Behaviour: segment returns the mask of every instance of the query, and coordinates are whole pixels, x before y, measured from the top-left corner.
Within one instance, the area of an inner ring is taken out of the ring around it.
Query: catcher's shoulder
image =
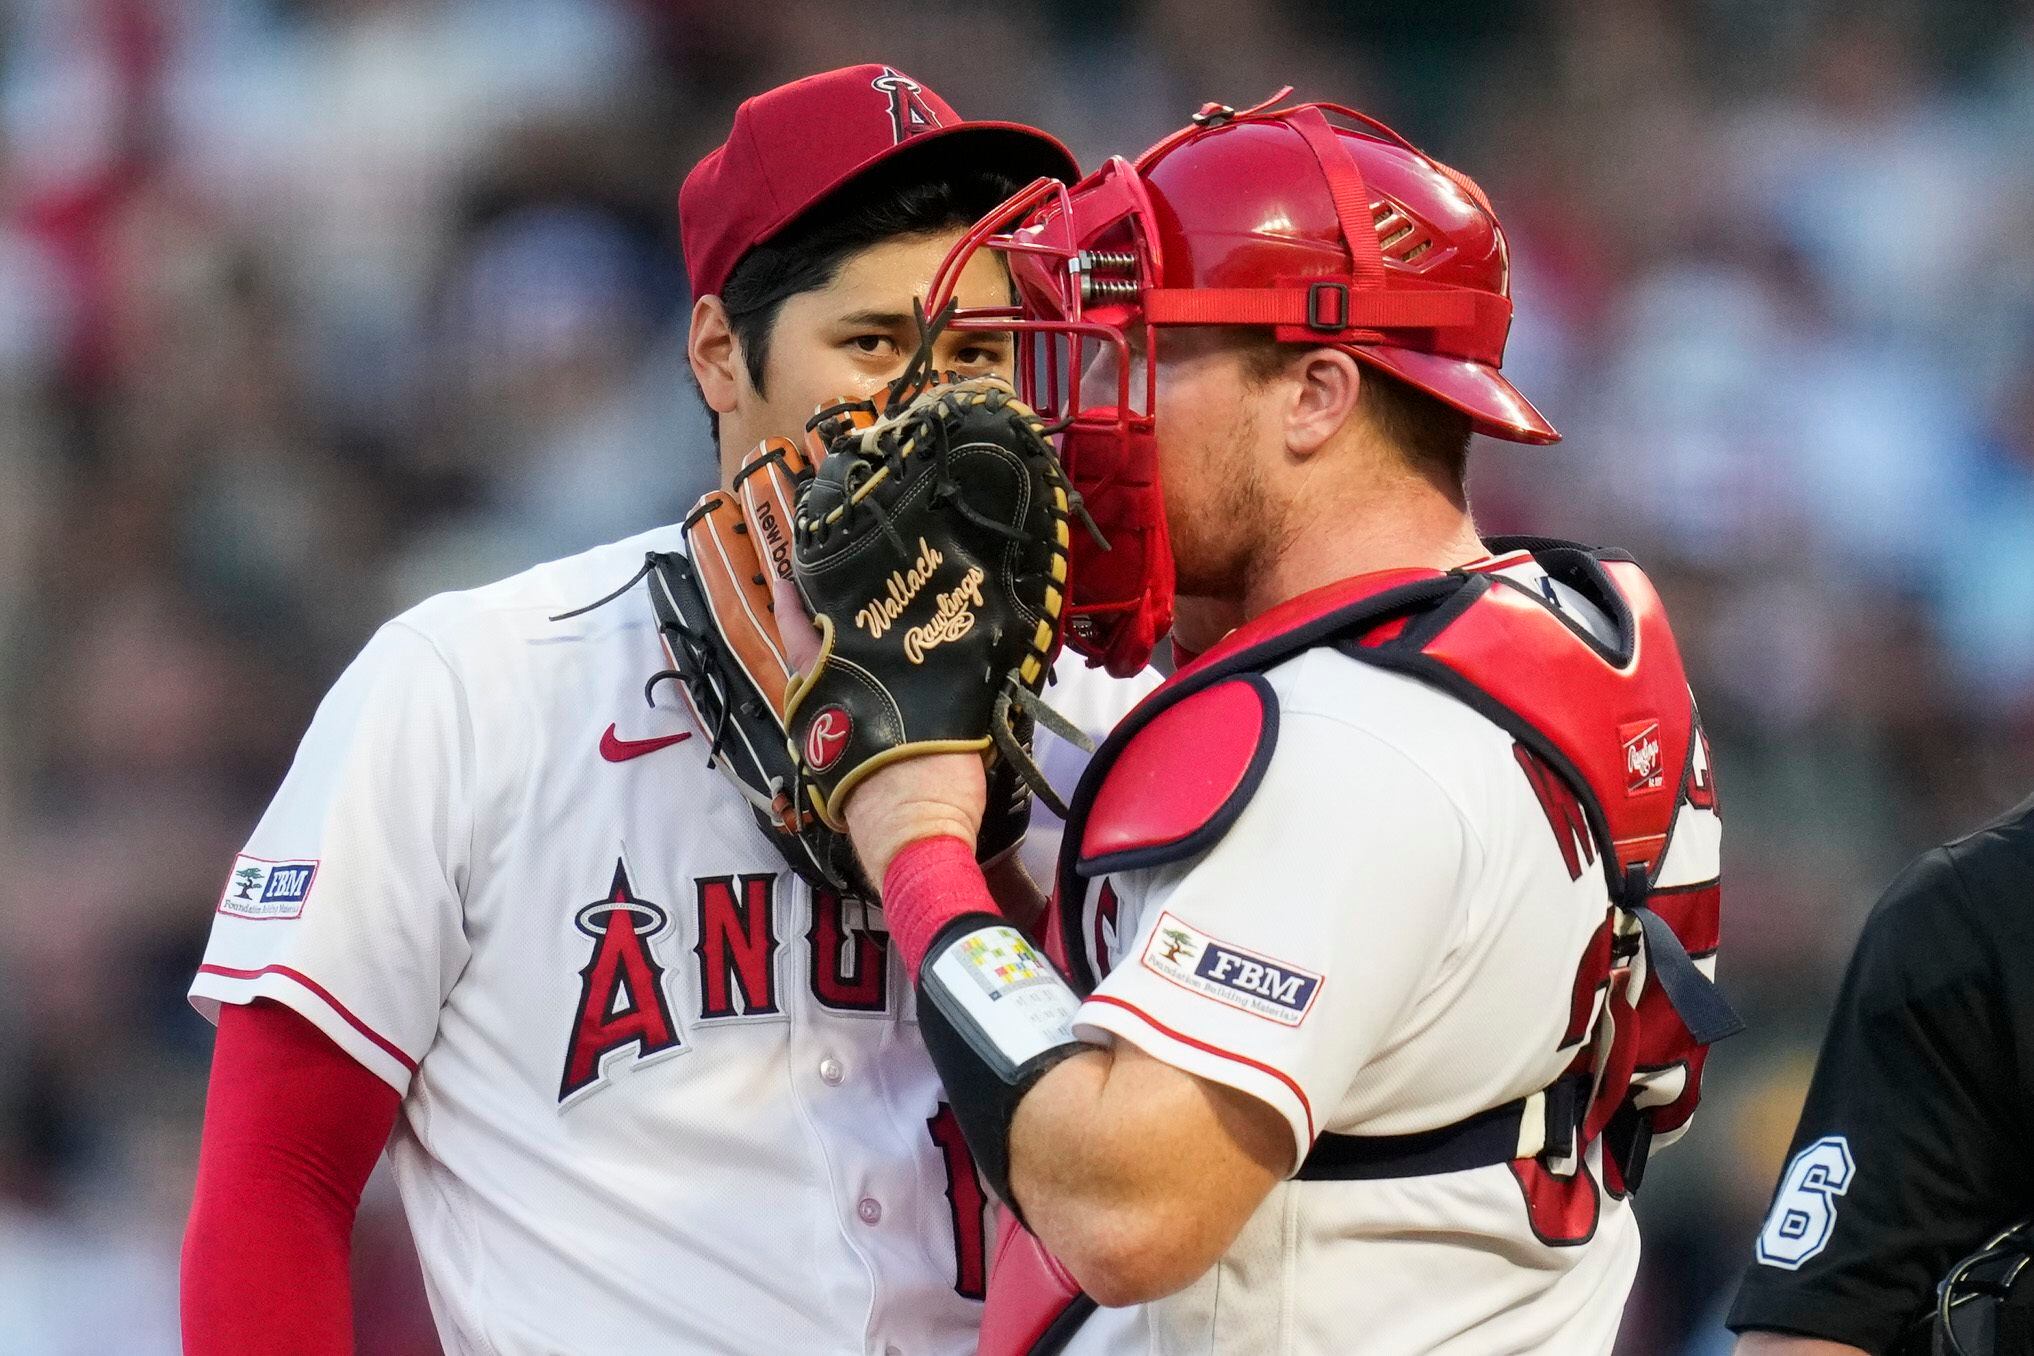
[[[1306,733],[1292,742],[1288,763],[1301,768],[1330,748],[1352,779],[1388,775],[1406,766],[1416,767],[1459,805],[1485,804],[1496,787],[1509,787],[1519,776],[1511,734],[1456,695],[1412,676],[1361,661],[1332,647],[1315,647],[1266,672],[1288,725]]]
[[[1112,741],[1106,776],[1097,784],[1079,848],[1079,871],[1087,876],[1154,867],[1195,855],[1217,842],[1255,795],[1279,743],[1279,706],[1276,694],[1264,675],[1246,672],[1203,686],[1186,684],[1143,712]]]
[[[1414,679],[1367,665],[1326,647],[1303,651],[1263,671],[1238,673],[1207,684],[1191,683],[1137,715],[1119,734],[1082,837],[1080,870],[1087,875],[1156,866],[1193,856],[1219,841],[1269,780],[1317,797],[1380,780],[1399,786],[1406,776],[1431,783],[1458,806],[1509,759],[1502,732],[1461,702]]]

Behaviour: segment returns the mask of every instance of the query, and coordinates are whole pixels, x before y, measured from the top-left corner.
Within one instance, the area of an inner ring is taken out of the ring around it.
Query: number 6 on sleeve
[[[1836,1224],[1837,1206],[1835,1198],[1847,1194],[1856,1166],[1845,1136],[1825,1136],[1802,1149],[1789,1164],[1755,1248],[1759,1263],[1787,1270],[1795,1270],[1826,1248]]]

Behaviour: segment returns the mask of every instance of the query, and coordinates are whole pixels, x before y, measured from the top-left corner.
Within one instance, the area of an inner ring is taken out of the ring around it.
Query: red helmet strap
[[[1512,303],[1500,296],[1459,287],[1416,292],[1362,290],[1351,277],[1290,280],[1280,287],[1219,289],[1152,289],[1140,298],[1145,319],[1153,325],[1263,325],[1294,332],[1276,336],[1289,342],[1389,343],[1388,336],[1373,331],[1414,328],[1443,331],[1433,336],[1432,352],[1495,365],[1512,316]]]
[[[1285,114],[1285,121],[1304,141],[1320,165],[1328,185],[1342,233],[1351,253],[1353,281],[1360,290],[1381,289],[1385,286],[1384,268],[1368,192],[1360,171],[1317,105],[1307,104]]]

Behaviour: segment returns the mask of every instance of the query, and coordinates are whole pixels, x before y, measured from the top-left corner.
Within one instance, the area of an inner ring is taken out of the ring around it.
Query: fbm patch
[[[1145,968],[1181,986],[1263,1018],[1288,1026],[1301,1025],[1317,994],[1323,978],[1316,973],[1223,943],[1164,911],[1140,959]]]
[[[217,909],[220,913],[257,920],[292,919],[300,916],[319,864],[317,859],[273,861],[242,854],[237,857]]]

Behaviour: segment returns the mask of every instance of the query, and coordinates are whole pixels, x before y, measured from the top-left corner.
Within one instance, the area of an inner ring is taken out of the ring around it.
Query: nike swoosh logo
[[[616,725],[610,724],[601,736],[599,750],[602,757],[612,763],[624,762],[689,739],[691,732],[634,740],[618,738]]]

